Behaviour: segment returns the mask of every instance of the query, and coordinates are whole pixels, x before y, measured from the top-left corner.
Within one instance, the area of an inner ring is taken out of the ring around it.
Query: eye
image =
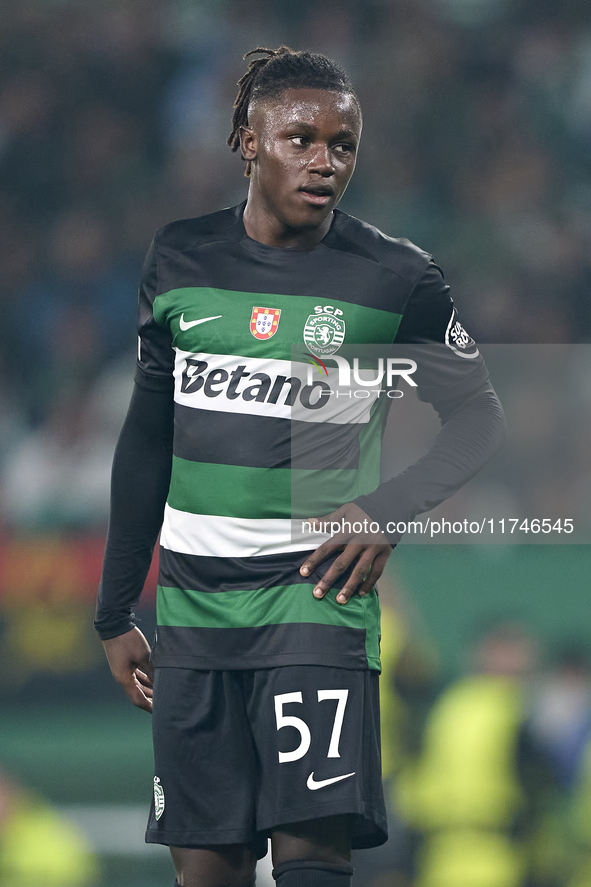
[[[355,152],[355,146],[350,143],[341,143],[334,146],[334,150],[338,153],[345,155],[351,154]]]
[[[309,139],[305,136],[291,136],[290,139],[297,147],[307,147],[309,144]]]

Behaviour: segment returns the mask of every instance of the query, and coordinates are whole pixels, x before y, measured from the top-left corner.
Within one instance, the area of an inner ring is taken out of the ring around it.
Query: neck
[[[301,250],[310,250],[319,244],[327,234],[332,223],[333,213],[329,214],[317,228],[297,229],[288,226],[275,216],[268,212],[263,205],[253,197],[251,188],[243,216],[243,223],[247,234],[251,239],[270,246],[288,249]]]

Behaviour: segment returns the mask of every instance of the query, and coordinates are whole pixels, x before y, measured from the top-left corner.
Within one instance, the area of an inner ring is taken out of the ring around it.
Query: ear
[[[246,126],[241,126],[240,131],[240,145],[242,157],[249,162],[256,159],[258,146],[258,138],[253,128]]]

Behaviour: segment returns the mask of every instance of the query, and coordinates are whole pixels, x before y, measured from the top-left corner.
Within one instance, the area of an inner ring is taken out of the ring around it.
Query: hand
[[[135,627],[122,635],[103,641],[104,647],[111,672],[133,704],[151,714],[152,708],[154,668],[150,660],[150,647],[144,635],[139,628]]]
[[[333,513],[321,518],[308,518],[313,528],[321,531],[325,522],[338,522],[342,527],[346,521],[352,526],[359,522],[365,531],[360,532],[343,532],[335,534],[330,541],[321,544],[300,568],[300,575],[306,576],[312,573],[315,567],[337,551],[343,551],[315,587],[313,593],[318,599],[323,598],[341,574],[357,559],[357,562],[349,578],[336,597],[338,604],[346,604],[356,591],[361,598],[369,593],[382,573],[393,548],[382,532],[370,533],[368,529],[373,520],[358,506],[353,503],[347,503]]]

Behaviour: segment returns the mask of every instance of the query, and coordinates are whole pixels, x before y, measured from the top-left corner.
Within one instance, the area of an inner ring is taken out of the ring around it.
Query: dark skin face
[[[250,127],[243,127],[241,134],[241,149],[243,157],[251,163],[250,187],[244,218],[245,231],[253,239],[271,246],[310,250],[322,240],[330,228],[333,210],[342,196],[354,171],[362,124],[358,104],[352,95],[318,89],[287,89],[280,96],[263,99],[250,109]]]

